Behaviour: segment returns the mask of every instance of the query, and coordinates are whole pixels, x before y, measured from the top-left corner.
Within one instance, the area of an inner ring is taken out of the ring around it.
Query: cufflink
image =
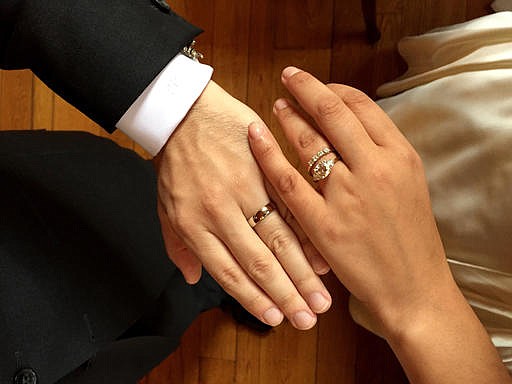
[[[165,0],[151,0],[154,5],[162,11],[166,13],[170,13],[171,9],[170,7]]]
[[[188,57],[189,58],[195,61],[199,61],[199,60],[204,58],[203,54],[195,50],[194,45],[195,47],[196,42],[194,39],[189,45],[183,48],[182,47],[181,53]]]

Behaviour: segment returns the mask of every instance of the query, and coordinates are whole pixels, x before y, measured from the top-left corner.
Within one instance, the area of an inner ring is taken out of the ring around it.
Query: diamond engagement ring
[[[312,177],[314,182],[317,182],[327,178],[330,174],[335,164],[339,159],[336,157],[328,159],[322,159],[318,160],[314,167],[310,169],[310,173]]]
[[[311,167],[313,167],[317,161],[323,157],[324,156],[332,152],[332,151],[330,148],[326,147],[321,150],[314,155],[312,157],[309,161],[308,163],[309,171],[311,170]]]

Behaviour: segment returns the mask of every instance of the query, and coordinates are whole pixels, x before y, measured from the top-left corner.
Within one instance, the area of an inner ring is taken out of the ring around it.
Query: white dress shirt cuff
[[[165,144],[175,129],[180,123],[201,94],[211,78],[214,68],[193,60],[180,53],[170,61],[170,62],[129,108],[115,126],[121,130],[153,156],[157,154]]]

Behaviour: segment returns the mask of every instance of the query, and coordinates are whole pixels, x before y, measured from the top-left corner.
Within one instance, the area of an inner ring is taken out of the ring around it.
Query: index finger
[[[365,156],[374,148],[375,144],[357,117],[337,94],[309,73],[305,72],[294,67],[287,67],[282,74],[282,82],[301,106],[314,120],[323,133],[338,151],[349,168],[360,163],[360,159]]]
[[[326,204],[324,198],[314,189],[286,159],[274,138],[268,129],[262,123],[252,123],[249,127],[249,141],[254,155],[263,172],[283,201],[290,210],[306,233],[314,233],[313,223],[316,223],[326,210]]]

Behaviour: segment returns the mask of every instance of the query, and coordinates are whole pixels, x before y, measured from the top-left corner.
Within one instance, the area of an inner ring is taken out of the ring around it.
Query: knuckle
[[[265,295],[261,293],[254,293],[256,294],[250,296],[248,300],[249,305],[247,306],[243,305],[248,309],[254,311],[254,313],[258,313],[259,312],[263,309],[268,306],[269,298]]]
[[[200,200],[201,206],[208,217],[213,218],[220,218],[224,212],[223,207],[223,202],[225,199],[225,192],[223,188],[217,185],[218,186],[210,186],[206,192],[202,196]]]
[[[275,152],[275,147],[272,143],[265,140],[266,141],[261,141],[258,149],[260,156],[264,158],[268,158],[273,156]]]
[[[418,153],[412,148],[408,148],[408,149],[404,151],[402,155],[403,159],[403,161],[407,164],[414,170],[420,170],[424,167],[423,166],[422,160]]]
[[[297,299],[299,295],[296,291],[288,291],[280,294],[279,296],[275,298],[276,302],[279,306],[285,312],[292,312],[292,309],[296,307],[297,305]]]
[[[221,269],[216,278],[217,282],[222,286],[227,293],[231,294],[238,291],[239,287],[241,286],[242,276],[240,270],[234,266],[226,266]]]
[[[368,96],[363,92],[357,89],[350,87],[345,87],[344,92],[343,100],[347,103],[357,106],[358,105],[366,105],[370,100]]]
[[[315,287],[317,284],[317,280],[316,273],[315,275],[312,269],[311,272],[306,273],[303,275],[293,278],[293,282],[295,286],[298,290],[300,292],[305,292],[308,288]]]
[[[328,243],[335,243],[339,242],[342,238],[343,236],[342,232],[339,227],[340,226],[334,225],[326,225],[323,230],[325,238],[326,239]]]
[[[328,88],[339,95],[341,95],[347,86],[337,83],[330,83],[326,84],[327,89]]]
[[[247,265],[247,270],[250,276],[254,278],[255,281],[259,282],[263,282],[271,281],[274,275],[273,268],[272,264],[267,259],[260,257],[256,257]]]
[[[289,170],[284,173],[280,176],[279,177],[277,185],[278,188],[280,193],[285,194],[293,194],[296,189],[299,181],[298,179],[299,175],[293,171]]]
[[[304,149],[308,149],[309,148],[317,141],[318,134],[310,131],[305,131],[300,134],[298,138],[298,142],[300,147]]]
[[[187,217],[175,217],[174,221],[173,222],[173,227],[176,233],[180,234],[184,236],[185,235],[191,230],[190,225],[191,224],[188,219]]]
[[[293,239],[288,232],[280,228],[274,230],[268,235],[267,242],[269,247],[274,254],[274,255],[278,255],[286,253],[290,249],[292,248],[293,244]]]
[[[377,167],[373,169],[372,174],[374,181],[380,184],[387,184],[390,180],[390,176],[386,170],[380,167]]]
[[[358,89],[342,84],[331,83],[326,85],[330,90],[337,94],[345,103],[353,105],[366,104],[370,101],[369,97],[365,93]]]
[[[296,112],[295,112],[294,108],[290,107],[288,107],[278,111],[278,115],[279,119],[284,121],[297,116]]]
[[[342,105],[341,100],[336,96],[332,95],[327,97],[323,100],[317,105],[317,113],[320,118],[327,119],[338,118],[342,111]]]
[[[176,233],[184,235],[190,232],[194,226],[194,222],[191,218],[190,212],[184,207],[179,206],[169,212],[169,218],[172,226]]]

